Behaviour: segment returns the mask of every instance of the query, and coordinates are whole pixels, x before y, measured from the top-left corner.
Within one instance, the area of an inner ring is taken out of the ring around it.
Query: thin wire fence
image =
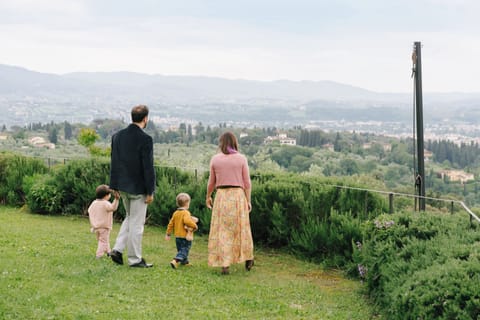
[[[361,191],[386,195],[388,195],[389,209],[389,213],[394,213],[394,197],[402,197],[411,198],[415,200],[414,208],[416,208],[416,204],[419,199],[423,199],[431,201],[440,202],[444,202],[447,206],[450,205],[450,212],[453,214],[455,211],[455,205],[459,206],[469,214],[471,223],[475,220],[480,223],[480,219],[463,201],[441,198],[422,196],[411,194],[379,190],[346,186],[327,184],[323,184],[330,186],[342,189],[347,189]]]

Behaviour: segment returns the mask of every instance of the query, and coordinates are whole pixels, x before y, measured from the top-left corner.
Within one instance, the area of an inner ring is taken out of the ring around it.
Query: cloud
[[[18,22],[40,21],[45,22],[51,21],[52,16],[55,20],[67,16],[76,16],[83,15],[88,12],[85,1],[77,0],[8,0],[0,2],[0,15],[5,19],[2,19],[3,23],[15,21]]]
[[[6,50],[0,51],[0,63],[23,66],[37,71],[63,73],[74,71],[130,71],[167,74],[202,75],[260,80],[290,79],[295,80],[333,80],[377,91],[396,91],[406,92],[411,90],[411,52],[414,41],[421,41],[424,46],[424,88],[430,91],[480,91],[474,75],[480,73],[478,61],[480,42],[476,36],[479,24],[467,9],[480,7],[472,1],[462,0],[458,8],[463,15],[459,15],[447,0],[409,0],[396,4],[375,0],[361,2],[349,0],[329,1],[260,1],[232,2],[212,1],[193,4],[187,1],[169,2],[140,0],[134,3],[108,0],[101,1],[79,0],[9,0],[0,2],[0,37]]]

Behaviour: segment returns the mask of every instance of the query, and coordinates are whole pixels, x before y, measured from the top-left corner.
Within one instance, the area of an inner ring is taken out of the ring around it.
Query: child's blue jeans
[[[175,258],[175,259],[183,264],[187,264],[189,263],[188,258],[189,251],[191,247],[193,241],[189,241],[184,238],[176,238],[176,242],[177,254]]]

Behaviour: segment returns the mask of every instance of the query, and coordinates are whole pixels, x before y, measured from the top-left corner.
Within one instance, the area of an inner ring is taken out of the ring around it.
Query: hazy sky
[[[176,75],[204,75],[234,79],[269,80],[330,80],[381,92],[411,92],[413,87],[411,76],[411,55],[414,41],[422,41],[423,88],[425,92],[480,92],[480,1],[476,0],[253,0],[167,0],[0,0],[0,64],[16,65],[37,71],[62,74],[77,71],[132,71],[153,74]]]

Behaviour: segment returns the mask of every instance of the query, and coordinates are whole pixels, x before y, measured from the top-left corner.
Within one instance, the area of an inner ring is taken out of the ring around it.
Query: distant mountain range
[[[232,80],[219,78],[192,76],[174,76],[154,75],[126,72],[83,72],[60,75],[36,72],[19,67],[0,65],[0,112],[6,116],[7,125],[49,120],[86,122],[98,117],[118,116],[118,110],[128,110],[132,105],[140,103],[148,104],[157,115],[193,118],[202,121],[225,121],[232,118],[244,122],[256,120],[268,121],[269,120],[305,123],[312,120],[337,120],[355,117],[359,120],[396,121],[411,121],[412,93],[399,94],[374,92],[357,87],[330,81],[266,81]],[[424,107],[429,118],[437,120],[452,119],[460,121],[480,121],[480,93],[449,93],[447,94],[424,94]]]
[[[386,95],[373,92],[364,89],[330,81],[302,81],[298,82],[283,80],[268,82],[264,81],[232,80],[211,77],[151,75],[129,72],[80,72],[61,75],[43,73],[31,71],[23,68],[4,65],[0,65],[0,93],[5,94],[12,93],[44,96],[52,93],[68,93],[74,95],[79,93],[93,95],[105,92],[117,95],[126,95],[133,96],[137,95],[150,97],[167,102],[177,102],[192,103],[209,100],[219,102],[223,101],[260,99],[308,101],[317,99],[328,100],[380,100],[390,98],[395,95]]]

